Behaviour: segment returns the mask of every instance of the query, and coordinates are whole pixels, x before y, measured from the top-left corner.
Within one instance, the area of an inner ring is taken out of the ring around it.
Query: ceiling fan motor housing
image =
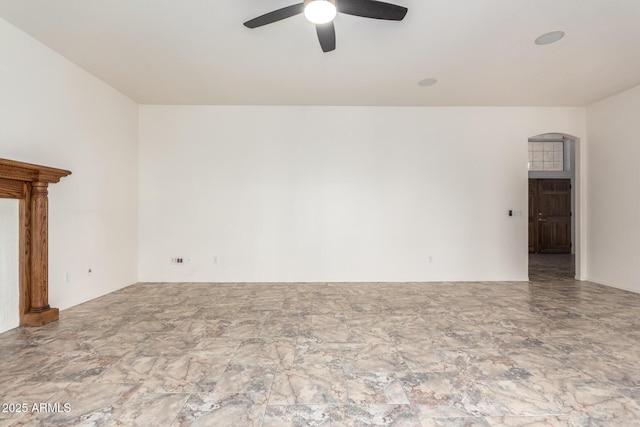
[[[336,0],[304,0],[304,3],[305,7],[311,3],[313,2],[320,1],[324,1],[333,4],[335,7]]]

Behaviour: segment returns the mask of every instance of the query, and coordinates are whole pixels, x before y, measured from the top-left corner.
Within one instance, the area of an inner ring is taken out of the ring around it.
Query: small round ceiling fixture
[[[566,34],[562,31],[553,31],[544,34],[535,39],[535,44],[540,45],[546,45],[554,43],[562,39],[565,35]]]
[[[419,86],[423,87],[427,87],[435,85],[438,82],[437,79],[433,78],[425,78],[427,79],[420,80],[418,83]]]
[[[305,17],[311,22],[315,24],[325,24],[331,22],[336,17],[337,11],[335,4],[335,0],[306,0],[305,2],[304,13]]]

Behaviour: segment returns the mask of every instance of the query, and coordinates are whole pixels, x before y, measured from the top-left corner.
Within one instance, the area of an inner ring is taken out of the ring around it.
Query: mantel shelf
[[[61,178],[70,175],[70,171],[44,166],[10,160],[4,159],[0,159],[0,178],[25,182],[38,182],[55,183],[59,182]]]

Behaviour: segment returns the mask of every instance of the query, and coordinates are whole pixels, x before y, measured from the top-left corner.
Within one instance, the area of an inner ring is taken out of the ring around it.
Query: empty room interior
[[[633,0],[482,0],[458,2],[435,0],[106,1],[0,0],[0,426],[130,426],[632,426],[640,421],[640,167],[640,2]]]

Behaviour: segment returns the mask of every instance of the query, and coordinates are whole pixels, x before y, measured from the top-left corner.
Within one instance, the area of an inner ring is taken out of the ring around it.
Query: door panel
[[[530,235],[529,248],[530,252],[545,253],[571,253],[571,185],[569,179],[533,179],[529,181],[530,215]]]

